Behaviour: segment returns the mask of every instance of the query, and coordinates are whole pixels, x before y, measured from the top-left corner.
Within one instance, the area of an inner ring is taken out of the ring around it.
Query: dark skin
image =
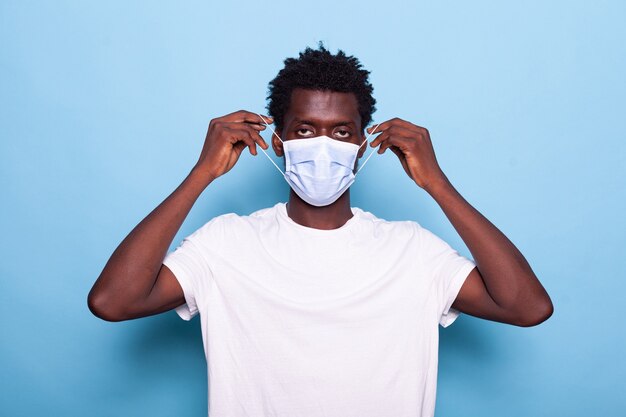
[[[257,155],[257,145],[267,150],[268,146],[259,133],[265,129],[265,121],[272,122],[271,118],[244,111],[238,111],[211,121],[199,160],[178,188],[131,231],[114,252],[90,292],[88,301],[91,311],[100,318],[111,321],[127,320],[157,314],[185,303],[183,292],[174,275],[162,262],[170,244],[196,200],[212,181],[232,169],[246,146],[252,155]],[[437,162],[428,130],[397,117],[366,129],[369,134],[376,128],[370,147],[378,147],[378,154],[389,149],[396,155],[407,175],[436,201],[470,250],[477,265],[470,273],[452,306],[464,313],[489,320],[520,326],[534,326],[548,319],[553,311],[552,301],[524,257],[508,238],[474,208],[455,190]],[[298,89],[293,92],[289,109],[284,118],[284,124],[277,131],[283,140],[299,140],[322,135],[360,145],[365,138],[355,96],[351,93],[306,90]],[[287,205],[288,216],[303,226],[327,230],[340,227],[352,217],[349,189],[337,200],[328,206],[320,207],[309,205],[291,191]],[[278,156],[283,156],[282,143],[274,134],[271,145]],[[359,149],[358,159],[364,154],[367,145]]]

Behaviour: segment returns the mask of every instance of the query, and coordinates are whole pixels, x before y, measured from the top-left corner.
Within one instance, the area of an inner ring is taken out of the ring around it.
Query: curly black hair
[[[299,58],[288,58],[284,60],[284,67],[268,85],[268,102],[267,109],[277,128],[282,129],[285,115],[289,107],[293,89],[300,88],[315,90],[354,93],[358,103],[358,110],[361,117],[362,129],[371,122],[372,116],[376,109],[375,105],[376,101],[372,96],[373,88],[368,79],[369,71],[363,69],[358,59],[353,56],[347,56],[342,50],[338,50],[337,54],[332,55],[320,41],[317,51],[308,47],[304,51],[299,53]]]

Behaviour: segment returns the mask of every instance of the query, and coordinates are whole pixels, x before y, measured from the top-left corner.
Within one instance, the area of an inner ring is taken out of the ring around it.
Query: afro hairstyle
[[[375,107],[376,100],[372,97],[373,87],[368,79],[369,71],[363,69],[358,59],[353,56],[347,56],[342,50],[338,50],[337,54],[330,53],[320,41],[317,50],[307,47],[304,52],[300,52],[298,58],[285,58],[284,67],[269,84],[267,100],[269,101],[267,109],[277,128],[282,130],[285,115],[289,107],[293,90],[299,88],[311,90],[353,93],[356,97],[363,130],[371,122]]]

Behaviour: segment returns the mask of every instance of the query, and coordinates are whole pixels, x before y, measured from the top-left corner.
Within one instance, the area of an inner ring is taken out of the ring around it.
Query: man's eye
[[[346,138],[350,136],[350,132],[346,130],[339,130],[335,132],[335,135],[340,138]]]
[[[313,133],[310,129],[306,128],[301,128],[296,131],[296,133],[300,136],[309,136]]]

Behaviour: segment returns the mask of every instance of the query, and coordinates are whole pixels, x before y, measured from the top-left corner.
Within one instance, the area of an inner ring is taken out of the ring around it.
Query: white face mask
[[[371,132],[360,146],[352,143],[344,142],[324,136],[283,141],[270,126],[266,123],[283,144],[285,155],[285,173],[280,169],[263,149],[259,147],[281,173],[287,182],[298,196],[308,203],[315,206],[325,206],[333,203],[346,191],[355,180],[354,166],[359,151],[376,129]],[[358,171],[362,169],[374,152],[373,150]]]

